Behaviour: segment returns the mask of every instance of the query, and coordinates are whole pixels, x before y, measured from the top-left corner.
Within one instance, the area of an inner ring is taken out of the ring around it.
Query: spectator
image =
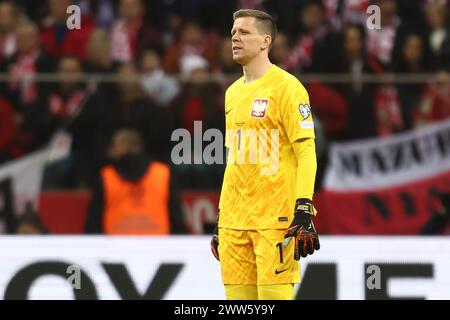
[[[219,58],[219,62],[217,70],[213,70],[216,72],[227,75],[240,75],[242,72],[242,67],[238,64],[234,62],[232,55],[232,42],[230,37],[223,37],[218,47],[219,51],[217,55]],[[278,34],[277,37],[278,39]]]
[[[140,59],[140,71],[142,75],[141,82],[143,88],[147,95],[161,106],[165,108],[179,92],[179,86],[177,81],[173,77],[166,75],[163,69],[162,69],[160,56],[154,51],[150,50],[145,50]]]
[[[108,34],[100,28],[95,28],[92,33],[87,46],[86,59],[85,63],[88,72],[99,73],[113,73],[114,69],[117,65],[117,62],[113,60],[110,54],[110,46]]]
[[[81,59],[86,58],[86,48],[92,32],[95,27],[95,21],[88,16],[82,14],[80,19],[81,23],[81,29],[68,29],[66,24],[69,16],[66,12],[68,6],[69,6],[74,2],[71,0],[48,0],[50,14],[44,23],[41,35],[43,47],[48,53],[50,55],[54,57],[60,57],[64,55],[74,55]]]
[[[174,100],[170,108],[170,112],[174,117],[175,128],[183,128],[189,131],[192,137],[195,133],[195,121],[201,121],[202,130],[206,130],[210,128],[215,128],[224,132],[224,119],[223,98],[220,86],[216,83],[207,81],[209,75],[208,64],[206,60],[200,56],[184,56],[181,62],[181,75],[184,79],[184,83],[180,93]],[[200,164],[193,165],[189,164],[184,166],[180,165],[177,168],[185,188],[212,188],[216,189],[220,188],[221,180],[223,176],[223,166]],[[191,157],[193,160],[196,155],[192,153]],[[202,150],[193,150],[202,152]]]
[[[398,13],[398,0],[373,0],[372,3],[379,6],[381,14],[380,21],[380,29],[369,29],[367,39],[368,54],[376,59],[382,66],[385,72],[392,71],[401,64],[404,57],[403,46],[408,35],[420,29],[421,25],[421,21],[414,21],[413,26],[406,23],[408,20],[402,21]],[[407,129],[409,124],[408,111],[404,116],[402,110],[402,106],[396,85],[385,85],[377,87],[373,98],[374,104],[376,135],[381,136],[387,136],[403,130]],[[406,103],[404,108],[408,108]],[[408,44],[415,44],[412,42]]]
[[[439,70],[436,75],[438,82],[428,84],[422,97],[418,108],[414,116],[414,126],[419,127],[434,122],[450,118],[450,73],[445,70]]]
[[[376,58],[386,71],[391,71],[397,62],[397,60],[401,55],[403,43],[406,36],[412,32],[416,32],[420,31],[421,25],[421,21],[415,21],[411,24],[402,21],[398,13],[398,5],[397,0],[372,0],[372,4],[376,5],[380,7],[380,28],[368,29],[366,43],[368,50],[368,54]]]
[[[84,85],[81,78],[83,74],[80,60],[74,56],[64,56],[59,59],[57,69],[57,73],[60,80],[50,93],[48,97],[48,107],[51,115],[57,122],[56,127],[60,126],[62,121],[70,119],[77,114],[86,95]]]
[[[380,71],[381,67],[372,59],[367,55],[365,48],[365,36],[364,27],[357,25],[348,24],[343,30],[339,41],[340,45],[335,55],[335,59],[332,65],[328,72],[342,74],[346,74],[350,76],[349,82],[326,85],[318,83],[312,83],[308,86],[311,100],[314,105],[314,109],[316,113],[321,120],[328,139],[333,140],[361,138],[375,135],[375,118],[373,102],[374,92],[374,85],[363,85],[362,78],[362,74],[372,74]]]
[[[372,56],[368,55],[365,44],[366,42],[366,35],[364,26],[350,24],[345,26],[342,32],[340,42],[340,49],[336,61],[331,69],[332,72],[346,73],[351,75],[352,80],[350,83],[339,86],[346,99],[350,100],[354,97],[360,94],[364,90],[364,86],[361,77],[364,74],[383,73],[383,68]]]
[[[16,49],[16,28],[18,23],[19,17],[19,11],[14,2],[10,1],[0,2],[0,64],[6,59],[10,57],[15,53]]]
[[[181,29],[183,25],[183,21],[181,17],[175,14],[172,14],[167,17],[166,23],[167,25],[165,29],[162,33],[162,39],[163,47],[165,48],[169,47],[176,42],[177,38],[177,36],[181,33]]]
[[[98,185],[94,191],[87,218],[85,229],[87,233],[103,233],[109,235],[157,235],[178,234],[186,232],[176,185],[176,181],[169,166],[163,163],[154,161],[144,154],[144,142],[137,131],[126,129],[122,129],[115,133],[108,153],[113,163],[101,169]]]
[[[186,55],[199,55],[206,59],[210,65],[215,61],[215,46],[217,43],[216,34],[213,33],[205,34],[198,23],[192,21],[186,22],[182,28],[180,39],[167,48],[165,51],[163,59],[163,66],[166,72],[173,74],[180,73],[180,63],[182,58]]]
[[[44,72],[48,72],[52,70],[52,63],[50,59],[41,48],[39,40],[39,35],[37,26],[28,22],[24,22],[17,27],[17,51],[13,56],[6,60],[2,71],[7,71],[11,78],[9,84],[9,88],[8,92],[13,99],[13,104],[18,105],[29,105],[35,102],[38,98],[38,84],[31,78],[37,73]]]
[[[368,52],[379,60],[386,68],[390,67],[394,54],[394,48],[398,30],[401,24],[401,21],[397,14],[397,5],[396,0],[373,0],[373,4],[379,6],[381,15],[380,20],[381,24],[380,29],[368,29],[367,42]]]
[[[160,107],[146,95],[140,84],[138,71],[134,65],[129,63],[118,66],[118,75],[123,79],[115,87],[113,91],[103,92],[103,99],[99,102],[101,122],[98,125],[101,149],[105,147],[114,132],[123,127],[129,127],[135,129],[143,136],[146,148],[146,152],[153,158],[160,160],[166,160],[170,150],[169,144],[172,125],[169,121],[170,119],[166,110]]]
[[[429,67],[428,50],[426,47],[426,42],[421,35],[413,33],[407,36],[404,43],[401,56],[395,70],[398,74],[403,74],[426,73],[430,71]],[[415,84],[398,84],[397,86],[398,98],[401,106],[402,122],[402,129],[408,130],[413,128],[413,115],[416,111],[419,105],[426,86],[425,83],[419,83]]]
[[[291,51],[290,44],[290,40],[287,34],[283,32],[278,32],[277,34],[270,53],[272,63],[277,65],[286,70],[290,71],[292,70],[288,70],[289,66],[287,62]]]
[[[55,85],[48,96],[47,104],[49,117],[45,127],[47,128],[49,137],[58,130],[64,129],[72,134],[72,151],[70,157],[59,162],[51,166],[46,175],[46,187],[58,188],[77,187],[85,187],[93,184],[92,178],[96,168],[94,153],[94,146],[96,130],[98,119],[97,101],[91,96],[86,87],[86,83],[82,81],[83,71],[80,60],[74,56],[62,56],[58,63],[57,73],[61,80]]]
[[[434,65],[434,67],[450,69],[450,31],[447,23],[448,9],[442,4],[434,2],[430,2],[425,7],[425,18],[428,31],[428,44],[431,49]]]
[[[429,52],[427,44],[422,35],[416,33],[412,33],[407,35],[403,44],[400,58],[394,71],[398,73],[424,73],[429,71]]]
[[[161,36],[158,30],[147,22],[144,18],[145,11],[141,0],[120,0],[119,5],[119,17],[114,24],[111,31],[111,54],[114,60],[124,63],[135,62],[145,49],[152,49],[158,52],[162,51],[162,41]]]
[[[337,41],[336,35],[332,31],[332,27],[326,22],[324,7],[321,1],[313,0],[308,0],[303,3],[298,12],[299,25],[297,34],[295,38],[294,48],[291,52],[287,60],[284,64],[286,69],[291,70],[305,72],[322,72],[328,70],[331,62],[329,53],[336,51]]]
[[[194,121],[203,121],[203,128],[222,128],[223,109],[219,94],[220,88],[217,84],[207,81],[209,74],[209,66],[207,61],[200,56],[193,55],[184,57],[181,62],[181,76],[183,77],[184,83],[182,90],[175,100],[172,106],[172,110],[177,118],[176,127],[184,128],[194,134]]]
[[[53,70],[53,63],[51,60],[41,48],[39,41],[39,35],[37,26],[28,22],[24,22],[17,27],[17,51],[11,58],[7,59],[3,67],[3,72],[8,72],[10,79],[7,86],[3,87],[5,96],[12,105],[14,109],[15,113],[14,119],[18,130],[17,144],[15,148],[17,156],[23,153],[41,145],[45,142],[43,123],[46,116],[46,109],[44,100],[48,92],[48,84],[42,82],[38,82],[33,79],[36,74],[50,72]]]
[[[352,139],[375,136],[375,125],[374,102],[373,104],[375,86],[366,84],[364,85],[361,79],[362,74],[374,74],[380,72],[382,68],[377,61],[367,54],[365,43],[366,43],[366,35],[364,26],[348,25],[343,29],[342,40],[342,46],[340,58],[335,65],[338,71],[344,73],[351,75],[352,81],[346,84],[340,84],[336,86],[348,103],[347,120],[345,138]]]

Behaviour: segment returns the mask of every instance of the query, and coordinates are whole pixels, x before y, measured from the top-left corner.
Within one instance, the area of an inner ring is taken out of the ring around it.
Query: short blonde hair
[[[254,17],[259,24],[260,27],[259,30],[260,31],[270,35],[272,39],[270,46],[270,49],[275,40],[277,32],[277,28],[274,20],[271,15],[265,12],[259,10],[249,9],[242,9],[237,11],[233,15],[233,20],[244,17]]]

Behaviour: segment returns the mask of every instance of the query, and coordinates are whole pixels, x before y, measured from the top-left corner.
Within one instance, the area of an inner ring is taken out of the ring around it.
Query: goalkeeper
[[[226,169],[220,197],[218,223],[211,242],[211,248],[214,255],[220,262],[222,278],[227,299],[293,299],[293,284],[300,281],[299,259],[311,254],[320,248],[318,236],[311,219],[315,214],[312,202],[316,169],[314,125],[307,92],[298,79],[270,62],[268,54],[276,35],[276,27],[271,15],[255,10],[240,10],[234,13],[234,23],[231,31],[233,60],[242,66],[244,75],[229,87],[225,96],[226,132],[225,145],[229,149]],[[255,143],[251,132],[258,132],[258,147],[265,143],[270,153],[270,163],[262,161],[260,156],[254,157]]]

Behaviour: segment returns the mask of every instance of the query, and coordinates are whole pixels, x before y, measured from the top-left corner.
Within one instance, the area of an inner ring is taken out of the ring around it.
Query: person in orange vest
[[[108,156],[112,159],[112,164],[106,166],[101,169],[98,183],[94,188],[91,202],[88,211],[85,227],[85,233],[101,233],[109,235],[156,235],[181,234],[186,232],[175,179],[169,165],[161,162],[153,161],[144,154],[144,143],[142,137],[137,131],[130,129],[120,129],[113,136],[111,145],[108,151]]]

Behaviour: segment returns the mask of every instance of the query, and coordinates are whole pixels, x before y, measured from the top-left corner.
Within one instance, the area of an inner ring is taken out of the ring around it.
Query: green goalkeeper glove
[[[284,246],[287,246],[293,237],[295,241],[294,248],[294,259],[299,261],[300,257],[305,257],[314,253],[314,250],[320,250],[320,245],[319,238],[311,218],[314,213],[314,209],[311,200],[301,198],[296,200],[294,218],[290,226],[286,232],[285,237]]]

